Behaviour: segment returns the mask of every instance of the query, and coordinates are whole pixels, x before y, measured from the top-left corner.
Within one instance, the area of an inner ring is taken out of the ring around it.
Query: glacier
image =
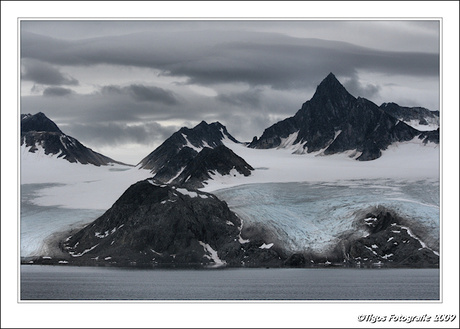
[[[21,257],[26,257],[40,255],[49,255],[54,253],[48,247],[46,241],[62,231],[68,231],[69,229],[78,228],[92,221],[101,215],[106,210],[100,209],[70,209],[57,206],[45,206],[36,204],[35,200],[42,189],[56,187],[56,184],[23,184],[21,187],[20,228],[20,253]]]
[[[215,195],[227,202],[230,208],[242,218],[246,226],[264,227],[272,239],[267,241],[277,244],[293,252],[305,252],[326,253],[337,245],[344,233],[350,233],[357,238],[367,236],[367,231],[359,228],[356,221],[364,219],[365,214],[378,207],[383,207],[394,211],[410,223],[413,232],[433,250],[439,251],[439,225],[440,215],[439,182],[433,179],[409,181],[405,180],[382,179],[373,181],[363,180],[345,180],[333,183],[329,182],[319,183],[278,183],[250,184],[232,187],[215,191]]]

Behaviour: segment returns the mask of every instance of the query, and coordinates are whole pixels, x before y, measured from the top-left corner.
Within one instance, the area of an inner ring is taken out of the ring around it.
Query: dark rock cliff
[[[277,266],[282,265],[282,257],[275,248],[260,249],[264,242],[262,237],[255,237],[246,242],[242,237],[242,221],[230,211],[226,203],[211,194],[162,184],[151,180],[144,180],[132,185],[115,203],[109,210],[93,222],[65,239],[60,245],[67,262],[75,265],[154,266]]]

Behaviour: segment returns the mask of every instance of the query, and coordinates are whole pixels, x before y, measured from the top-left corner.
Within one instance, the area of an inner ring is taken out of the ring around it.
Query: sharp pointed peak
[[[354,98],[345,88],[338,80],[334,74],[331,71],[321,82],[318,86],[314,95],[313,98],[327,96],[331,97],[341,95],[347,98]]]
[[[343,87],[342,85],[336,77],[331,71],[322,81],[320,84],[320,86],[326,84],[330,85],[333,84],[339,85]]]

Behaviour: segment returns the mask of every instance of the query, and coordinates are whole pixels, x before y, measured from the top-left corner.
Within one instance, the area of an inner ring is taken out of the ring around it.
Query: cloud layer
[[[188,82],[208,86],[225,83],[244,83],[254,86],[266,85],[276,89],[288,89],[305,87],[321,79],[331,71],[340,76],[354,76],[358,70],[391,75],[414,75],[422,78],[439,76],[439,54],[433,53],[390,50],[385,51],[372,49],[337,41],[295,38],[276,34],[237,31],[217,32],[210,30],[204,30],[199,32],[175,31],[165,34],[154,31],[126,35],[103,37],[72,41],[64,41],[28,32],[22,32],[22,56],[55,65],[74,66],[87,66],[105,64],[127,66],[147,67],[159,70],[161,74],[176,77],[186,77]],[[49,65],[47,71],[52,71]]]
[[[67,74],[60,72],[60,70],[47,63],[31,60],[24,59],[22,62],[21,73],[21,79],[35,82],[35,83],[47,85],[78,85],[79,81]]]

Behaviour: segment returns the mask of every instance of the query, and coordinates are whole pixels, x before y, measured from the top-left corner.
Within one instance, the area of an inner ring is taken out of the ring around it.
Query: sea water
[[[21,265],[20,278],[20,299],[24,301],[31,300],[203,300],[293,300],[297,301],[320,300],[440,300],[440,271],[436,269],[347,269],[343,268],[287,269],[210,269],[206,270],[140,269],[96,267],[47,266],[42,265]]]

